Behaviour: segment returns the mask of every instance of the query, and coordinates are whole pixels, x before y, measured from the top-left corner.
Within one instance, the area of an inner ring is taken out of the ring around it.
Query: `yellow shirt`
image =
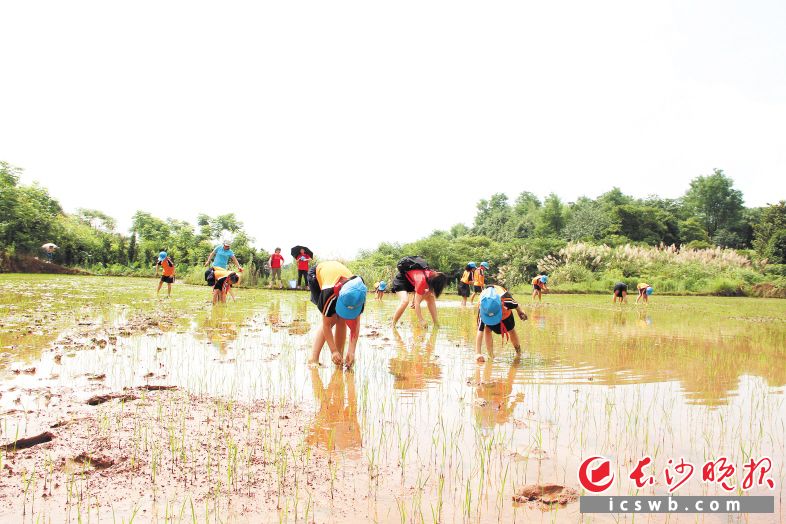
[[[477,268],[474,273],[474,286],[478,286],[483,287],[485,282],[484,271],[482,268]]]
[[[316,277],[321,289],[328,289],[334,287],[342,277],[349,279],[353,276],[353,273],[345,266],[341,263],[336,261],[326,261],[318,264],[316,270]]]
[[[637,285],[637,289],[639,290],[649,288],[647,287],[651,287],[649,284],[645,283],[638,283]]]
[[[469,284],[472,274],[472,272],[468,270],[465,270],[462,275],[461,280],[461,282],[465,284]]]

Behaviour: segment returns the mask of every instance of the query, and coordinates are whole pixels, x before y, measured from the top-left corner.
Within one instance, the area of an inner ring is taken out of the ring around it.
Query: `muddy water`
[[[74,399],[151,384],[165,384],[201,398],[219,398],[250,404],[266,399],[298,408],[295,437],[309,453],[326,458],[331,477],[353,495],[351,502],[335,500],[313,485],[288,495],[292,500],[222,515],[197,504],[199,517],[218,521],[373,520],[388,522],[446,522],[577,521],[579,502],[552,506],[512,503],[514,490],[529,483],[557,483],[580,490],[576,472],[583,459],[600,454],[610,459],[616,480],[608,494],[668,494],[662,473],[670,459],[692,461],[699,471],[706,460],[725,456],[740,469],[749,458],[772,458],[775,489],[753,488],[750,494],[775,494],[776,514],[755,519],[775,523],[783,520],[786,473],[786,308],[781,300],[654,297],[649,307],[613,306],[606,296],[547,296],[544,305],[528,306],[529,321],[516,323],[524,348],[520,356],[495,336],[495,356],[479,366],[474,360],[474,312],[449,298],[440,302],[441,325],[435,329],[415,328],[409,311],[396,331],[388,326],[395,302],[390,296],[380,304],[369,297],[354,371],[335,370],[326,354],[319,370],[306,366],[312,328],[320,317],[303,292],[241,290],[235,303],[213,309],[206,289],[176,285],[174,299],[155,299],[153,281],[134,279],[0,275],[0,342],[3,382],[0,400],[2,443],[45,430],[42,414],[57,408],[50,396],[67,390]],[[126,518],[142,507],[145,521],[191,520],[191,513],[168,515],[167,504],[143,491],[119,496],[97,490],[93,516]],[[638,491],[627,475],[642,457],[652,457],[656,482]],[[701,483],[699,472],[676,492],[680,495],[727,494],[714,484]],[[2,517],[17,515],[21,507],[14,484],[2,484]],[[25,510],[25,517],[58,514],[63,501],[53,497]],[[187,488],[167,492],[175,507],[190,494]],[[297,502],[311,513],[293,512]],[[3,460],[15,468],[13,454]]]

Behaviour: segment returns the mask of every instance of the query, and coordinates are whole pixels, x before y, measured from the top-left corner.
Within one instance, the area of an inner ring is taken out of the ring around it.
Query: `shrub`
[[[710,294],[721,296],[740,296],[744,295],[743,287],[740,282],[735,282],[727,278],[719,277],[709,281],[709,290]]]
[[[571,263],[560,267],[551,273],[551,278],[555,285],[563,283],[573,283],[589,281],[593,279],[593,275],[591,271],[582,265],[575,263]]]

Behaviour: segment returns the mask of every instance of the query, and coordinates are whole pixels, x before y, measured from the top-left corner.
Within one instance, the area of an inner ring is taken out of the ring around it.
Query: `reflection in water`
[[[407,349],[406,345],[397,328],[393,328],[393,333],[398,353],[389,361],[389,370],[394,379],[393,385],[394,389],[413,392],[424,389],[428,382],[439,381],[441,374],[441,369],[439,364],[433,356],[438,330],[432,329],[427,339],[419,327],[413,333],[413,338],[411,349]]]
[[[220,350],[221,354],[225,354],[231,343],[236,340],[239,334],[239,324],[244,318],[244,314],[240,311],[227,307],[214,307],[208,314],[200,318],[197,323],[198,329],[198,333],[202,334],[207,341],[215,346]]]
[[[512,395],[513,387],[517,372],[521,364],[521,358],[516,356],[504,377],[493,378],[493,358],[489,359],[482,367],[482,376],[481,372],[481,366],[476,366],[475,378],[476,392],[477,396],[474,409],[476,419],[479,425],[486,428],[490,428],[496,425],[510,422],[510,418],[517,404],[523,401],[523,394]]]
[[[651,327],[653,322],[651,317],[646,309],[639,310],[639,324],[643,327],[648,328],[646,327]]]
[[[532,325],[533,325],[539,329],[545,329],[546,325],[546,317],[544,313],[541,309],[537,308],[533,308],[528,315]]]
[[[280,301],[276,299],[271,301],[268,306],[267,311],[267,321],[273,330],[277,330],[282,322],[281,317],[281,305]]]
[[[380,495],[376,502],[378,520],[389,521],[401,510],[412,516],[442,504],[442,523],[470,520],[463,512],[464,503],[473,508],[473,523],[543,520],[576,523],[581,517],[575,504],[544,516],[537,510],[510,506],[513,487],[539,480],[575,484],[580,459],[592,452],[617,457],[621,463],[650,453],[658,463],[658,472],[670,456],[683,456],[694,461],[728,452],[737,465],[750,456],[771,456],[775,464],[783,464],[784,385],[786,381],[786,318],[782,301],[679,297],[662,297],[648,308],[612,307],[605,296],[553,296],[546,305],[535,307],[519,332],[526,352],[511,364],[508,351],[478,368],[471,352],[476,330],[475,308],[441,307],[438,331],[391,331],[380,326],[392,316],[393,303],[370,304],[356,371],[352,373],[306,367],[307,337],[290,335],[299,322],[317,322],[319,314],[300,293],[239,290],[239,300],[225,308],[210,308],[205,302],[205,289],[185,286],[165,306],[167,315],[182,313],[187,324],[136,332],[104,347],[53,342],[52,351],[42,351],[43,339],[68,327],[87,327],[106,339],[98,330],[123,315],[132,318],[138,311],[161,313],[162,304],[150,298],[151,288],[144,280],[84,277],[80,280],[30,277],[30,282],[3,275],[0,279],[0,342],[5,355],[34,355],[35,375],[5,373],[6,387],[0,400],[11,423],[14,419],[32,434],[42,431],[26,410],[60,402],[40,385],[89,390],[99,388],[116,391],[152,382],[176,386],[191,393],[248,401],[269,399],[297,406],[316,404],[313,418],[303,422],[305,437],[312,448],[354,450],[335,462],[337,479],[349,479],[362,497],[368,488],[364,475],[369,457],[374,457]],[[331,504],[315,490],[301,490],[301,508],[313,494],[324,509]],[[23,283],[24,295],[11,297],[1,293]],[[783,482],[776,493],[776,513],[782,514]],[[16,427],[1,426],[7,442],[15,438]],[[475,482],[484,455],[487,474],[482,482]],[[447,472],[441,496],[437,476],[419,476]],[[682,493],[702,494],[706,488],[697,484]],[[538,457],[536,447],[548,458],[523,461],[513,457]],[[87,377],[106,374],[99,384]],[[59,303],[45,296],[56,291]]]
[[[311,378],[314,397],[319,404],[319,408],[308,431],[307,442],[311,445],[323,447],[329,451],[360,449],[362,442],[360,427],[357,416],[357,401],[354,372],[350,371],[343,371],[340,367],[334,370],[327,388],[324,387],[318,368],[311,367]]]

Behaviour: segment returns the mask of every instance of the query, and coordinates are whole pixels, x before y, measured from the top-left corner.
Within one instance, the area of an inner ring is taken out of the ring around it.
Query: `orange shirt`
[[[485,269],[482,267],[477,267],[474,272],[474,283],[473,281],[474,286],[478,286],[483,287],[485,284]]]
[[[175,267],[173,261],[168,257],[162,261],[157,264],[162,266],[163,276],[168,277],[173,276],[175,271]]]

